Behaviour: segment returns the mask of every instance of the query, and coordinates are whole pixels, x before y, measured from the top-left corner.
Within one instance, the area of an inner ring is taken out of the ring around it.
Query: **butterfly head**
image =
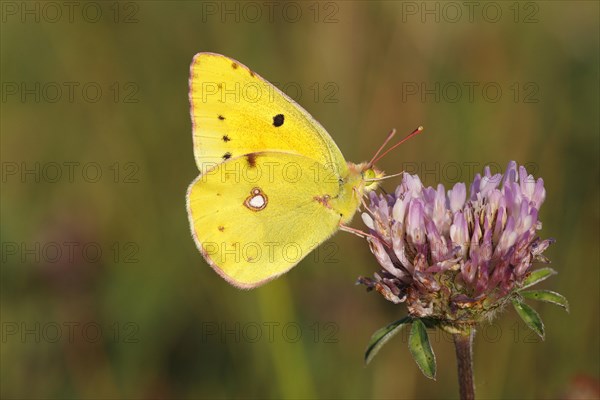
[[[362,176],[365,183],[365,190],[368,192],[377,189],[379,180],[380,180],[385,176],[384,172],[379,170],[375,166],[369,167],[365,166],[362,171]]]
[[[385,176],[384,172],[379,170],[375,166],[370,166],[366,163],[362,163],[358,164],[349,163],[350,175],[356,177],[354,185],[355,189],[357,189],[360,194],[365,194],[372,191],[377,189],[380,180]]]

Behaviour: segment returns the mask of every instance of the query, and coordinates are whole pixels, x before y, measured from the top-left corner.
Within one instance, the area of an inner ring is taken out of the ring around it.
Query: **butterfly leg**
[[[363,231],[358,229],[356,229],[342,223],[340,223],[339,228],[340,226],[340,230],[348,232],[356,235],[362,238],[370,239],[372,240],[381,242],[383,245],[390,249],[392,248],[392,246],[384,240],[383,240],[372,234]]]
[[[369,239],[380,241],[387,245],[387,243],[378,237],[370,233],[363,231],[359,229],[353,228],[349,226],[342,223],[339,224],[340,230],[348,232],[358,236],[362,238],[371,238]]]
[[[342,223],[340,223],[339,228],[340,226],[340,230],[348,232],[356,235],[362,238],[366,238],[369,237],[376,239],[374,238],[376,237],[371,234],[355,228],[353,228],[349,226]]]

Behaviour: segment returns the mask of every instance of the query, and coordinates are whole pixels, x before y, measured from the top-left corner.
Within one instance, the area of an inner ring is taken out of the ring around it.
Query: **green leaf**
[[[527,325],[531,329],[540,336],[543,340],[545,335],[544,330],[544,326],[542,321],[538,313],[532,308],[526,304],[513,298],[512,302],[515,309],[519,315]]]
[[[436,360],[429,341],[425,325],[421,320],[415,319],[413,321],[408,344],[409,345],[409,349],[414,359],[424,375],[429,378],[435,380],[436,368]]]
[[[407,316],[384,327],[376,331],[372,336],[367,347],[365,354],[365,363],[369,364],[370,362],[383,346],[385,343],[402,330],[407,324],[411,322],[411,318]]]
[[[531,272],[528,276],[524,279],[522,289],[532,286],[544,280],[553,275],[557,274],[557,272],[551,268],[546,267]]]
[[[546,290],[530,290],[528,291],[522,291],[518,293],[524,298],[542,301],[552,303],[560,306],[564,308],[569,313],[569,305],[567,299],[562,295],[558,293],[552,291]]]

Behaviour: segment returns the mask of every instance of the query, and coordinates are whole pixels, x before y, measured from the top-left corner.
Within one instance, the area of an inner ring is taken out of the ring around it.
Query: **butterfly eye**
[[[363,174],[363,179],[367,180],[374,179],[376,176],[376,174],[374,170],[373,169],[369,169],[365,171],[363,171],[362,176]],[[367,182],[367,185],[371,183],[369,182]]]
[[[379,173],[376,169],[370,168],[362,172],[362,176],[365,186],[365,188],[370,188],[368,189],[373,190],[377,188],[378,184],[378,180],[383,177],[383,173]]]

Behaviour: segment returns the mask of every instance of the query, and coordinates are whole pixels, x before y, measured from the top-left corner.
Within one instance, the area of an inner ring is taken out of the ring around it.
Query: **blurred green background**
[[[188,100],[188,69],[194,53],[211,50],[237,59],[288,92],[327,128],[349,161],[369,160],[391,127],[403,134],[423,124],[427,132],[407,143],[379,164],[390,173],[404,169],[418,173],[427,184],[469,181],[486,163],[502,170],[512,158],[545,180],[548,196],[541,210],[542,236],[558,239],[547,252],[559,274],[541,285],[564,294],[571,303],[570,315],[551,305],[536,304],[548,331],[544,343],[531,334],[511,309],[479,332],[474,345],[477,392],[480,398],[598,397],[599,361],[599,6],[597,2],[493,2],[467,6],[461,2],[317,2],[265,3],[180,1],[43,3],[2,1],[1,38],[2,265],[1,270],[1,397],[6,398],[179,398],[456,398],[458,394],[453,344],[439,332],[432,337],[438,365],[437,382],[424,379],[407,350],[406,336],[393,339],[367,368],[363,364],[363,351],[373,331],[405,314],[405,309],[353,285],[358,275],[370,275],[379,268],[363,239],[341,232],[284,277],[254,291],[240,291],[228,285],[205,264],[190,235],[184,202],[186,188],[198,173],[194,162]],[[384,185],[390,191],[398,181]],[[352,226],[363,227],[359,217]]]

